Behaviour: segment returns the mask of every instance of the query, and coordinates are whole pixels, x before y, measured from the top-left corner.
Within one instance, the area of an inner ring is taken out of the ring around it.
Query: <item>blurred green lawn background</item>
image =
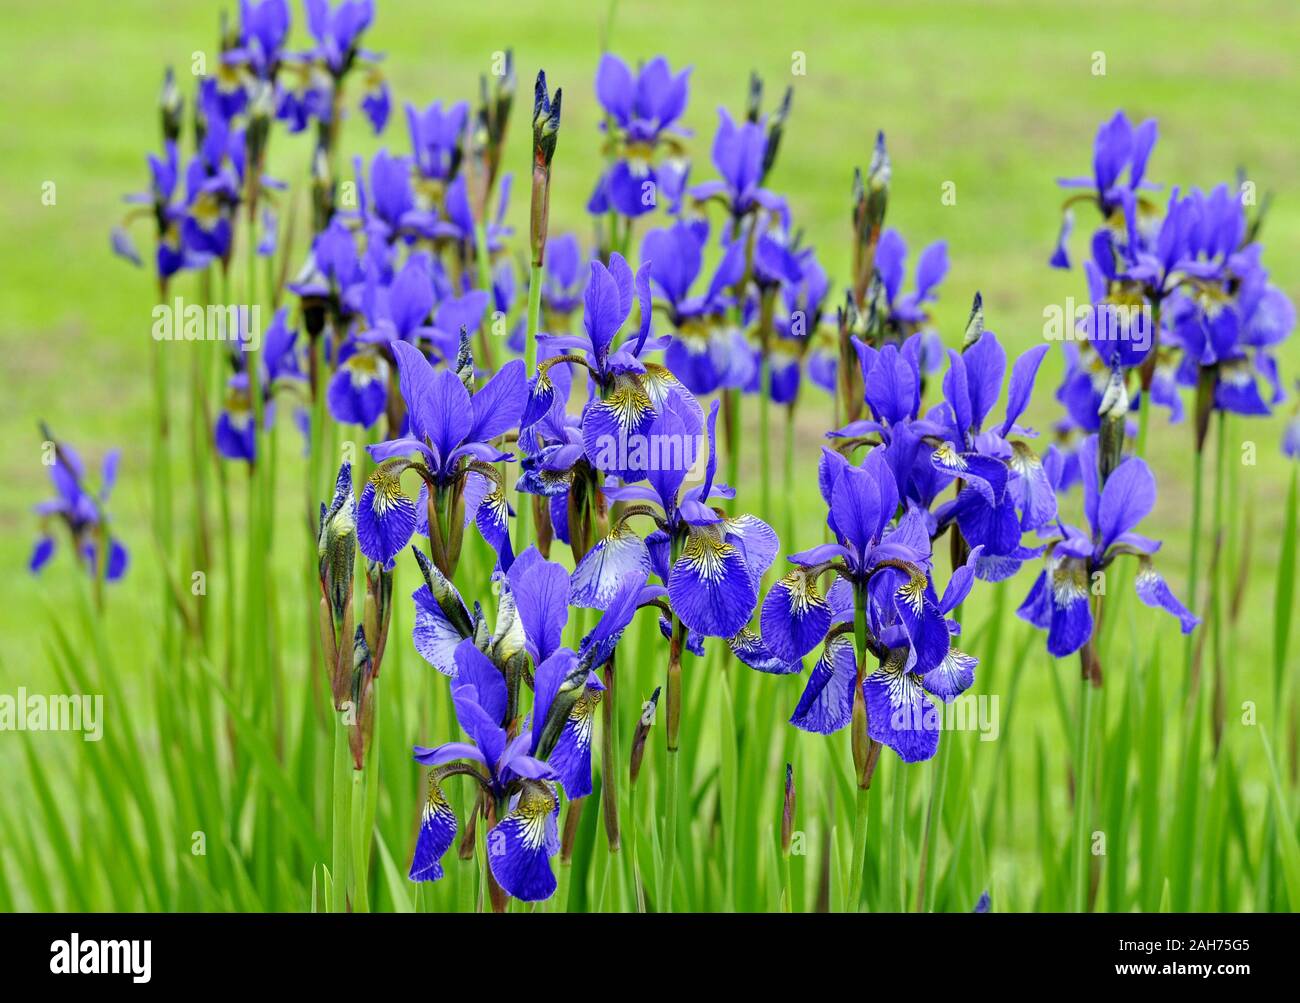
[[[1118,107],[1161,124],[1149,177],[1186,186],[1231,181],[1237,168],[1277,197],[1263,236],[1275,281],[1300,299],[1300,17],[1293,3],[851,3],[795,4],[758,0],[732,4],[622,2],[614,14],[609,46],[630,62],[660,53],[693,69],[687,124],[695,131],[693,181],[714,176],[708,157],[718,104],[741,114],[750,70],[766,79],[768,107],[792,81],[795,103],[771,185],[783,193],[838,286],[847,265],[851,170],[867,162],[877,128],[886,131],[894,169],[888,219],[916,249],[945,237],[952,265],[935,315],[948,343],[958,340],[975,289],[984,292],[987,322],[1014,356],[1041,338],[1044,307],[1087,294],[1081,271],[1057,272],[1045,266],[1059,222],[1058,176],[1088,174],[1094,130]],[[111,593],[112,637],[123,654],[151,638],[159,593],[147,513],[151,275],[110,256],[107,233],[122,214],[121,195],[147,187],[146,153],[159,147],[156,99],[164,65],[174,64],[188,98],[190,59],[201,49],[212,64],[220,3],[56,0],[6,6],[0,36],[0,62],[11,72],[0,115],[0,344],[4,351],[5,399],[0,415],[0,691],[50,684],[41,640],[47,607],[57,611],[71,596],[66,549],[38,580],[24,569],[37,524],[30,507],[50,492],[36,424],[41,417],[94,464],[112,446],[124,447],[121,480],[110,511],[134,558],[129,577]],[[601,164],[593,77],[608,6],[568,2],[449,5],[382,0],[367,45],[385,54],[395,113],[378,141],[358,117],[345,127],[344,152],[408,148],[401,103],[472,99],[495,50],[513,46],[520,84],[507,165],[522,183],[529,161],[527,128],[532,76],[540,66],[565,93],[550,229],[590,234],[583,207]],[[1283,418],[1236,423],[1239,435],[1257,442],[1258,465],[1240,471],[1241,497],[1252,508],[1256,544],[1241,628],[1230,666],[1239,696],[1267,701],[1276,549],[1289,470],[1277,449]],[[1149,450],[1162,495],[1147,529],[1167,541],[1161,565],[1175,590],[1183,591],[1191,477],[1189,427],[1168,427],[1157,411]],[[828,410],[810,389],[801,420],[797,493],[809,513],[800,533],[817,535],[823,509],[811,473]],[[1050,353],[1029,419],[1043,430],[1055,419],[1060,352]],[[306,168],[309,140],[277,138],[272,174],[297,181]],[[3,798],[24,797],[20,752],[0,735]],[[1022,727],[1054,713],[1046,680],[1028,681]],[[1263,773],[1244,770],[1248,808],[1267,797]],[[1281,359],[1289,385],[1300,370],[1300,340],[1292,339]],[[517,182],[509,219],[526,233],[527,195]],[[1181,673],[1181,643],[1163,620],[1171,674]],[[806,76],[790,76],[795,52],[806,56]],[[56,205],[42,205],[43,183],[56,184]],[[956,205],[941,203],[942,186],[956,183]],[[1028,571],[1011,588],[1016,603],[1029,584]],[[300,8],[294,7],[295,42],[305,35]],[[1097,52],[1104,53],[1106,75],[1092,73]],[[1045,662],[1037,657],[1024,670],[1039,675]],[[302,581],[292,563],[286,590]]]

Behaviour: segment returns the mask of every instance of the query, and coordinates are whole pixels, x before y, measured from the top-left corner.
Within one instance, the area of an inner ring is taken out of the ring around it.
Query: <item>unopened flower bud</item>
[[[643,709],[634,734],[631,746],[629,773],[630,783],[635,786],[640,771],[645,749],[646,740],[654,720],[661,689],[656,687]]]
[[[163,87],[160,96],[160,108],[163,137],[165,141],[174,142],[178,140],[181,132],[184,107],[180,91],[176,83],[172,68],[168,66],[165,72]]]
[[[340,468],[331,504],[327,507],[322,504],[318,535],[318,566],[322,592],[321,615],[322,647],[336,708],[341,706],[346,697],[351,665],[346,643],[353,630],[353,571],[357,544],[356,527],[356,503],[353,495],[351,465],[345,462]]]
[[[978,342],[984,333],[984,317],[982,299],[982,294],[977,291],[974,297],[963,339],[963,352]]]
[[[1099,471],[1102,485],[1123,459],[1123,450],[1130,402],[1123,370],[1117,366],[1112,372],[1103,396],[1098,412],[1100,419],[1099,446]]]
[[[796,804],[796,795],[793,777],[792,765],[787,762],[784,788],[781,833],[781,844],[783,853],[787,854],[790,852],[793,828],[793,822]]]

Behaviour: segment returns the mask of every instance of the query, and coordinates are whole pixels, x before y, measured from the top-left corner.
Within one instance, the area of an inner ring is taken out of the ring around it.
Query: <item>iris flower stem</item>
[[[601,760],[602,772],[602,805],[604,822],[610,854],[618,853],[621,845],[617,777],[616,751],[618,747],[617,732],[617,717],[615,705],[615,672],[614,655],[604,665],[604,682],[606,688],[601,701],[602,713]]]
[[[535,372],[537,363],[537,340],[540,324],[543,267],[541,263],[534,263],[530,265],[525,345],[524,350],[525,376],[530,379]],[[519,491],[516,509],[516,536],[515,553],[522,553],[529,543],[530,530],[530,519],[532,512],[532,496]]]
[[[859,910],[862,892],[868,822],[869,788],[858,786],[856,794],[855,819],[853,833],[853,853],[850,877],[849,894],[846,904],[848,910],[854,912]]]
[[[795,482],[794,446],[795,440],[795,401],[788,404],[784,434],[784,473],[785,491],[784,536],[785,550],[789,552],[794,550],[795,522],[795,511],[796,507],[794,486]]]
[[[1139,430],[1136,445],[1136,455],[1142,458],[1145,454],[1150,421],[1151,407],[1150,399],[1151,395],[1149,386],[1143,386],[1139,406]],[[1151,348],[1153,367],[1155,354],[1158,350],[1159,342],[1160,316],[1161,305],[1158,299],[1152,307],[1152,335]]]
[[[909,766],[900,759],[896,761],[893,787],[894,801],[892,809],[889,862],[889,874],[892,875],[896,897],[894,904],[896,911],[903,912],[907,909],[905,850],[905,826],[908,801],[907,789]]]
[[[681,655],[686,637],[686,626],[674,616],[665,691],[667,756],[666,763],[664,858],[658,906],[659,912],[670,913],[676,855],[679,765],[678,737],[680,722],[682,693]]]
[[[1091,841],[1089,835],[1091,804],[1091,735],[1093,702],[1096,697],[1095,688],[1085,672],[1081,677],[1079,724],[1076,737],[1075,818],[1074,847],[1075,851],[1074,890],[1076,911],[1081,913],[1089,910]]]
[[[858,783],[848,899],[846,905],[849,911],[858,912],[861,901],[865,860],[870,773],[870,744],[863,687],[868,650],[867,645],[866,597],[864,588],[858,587],[854,589],[855,597],[854,629],[857,663],[851,722],[851,735],[855,773]]]
[[[1192,508],[1189,550],[1188,608],[1195,612],[1198,608],[1199,558],[1204,487],[1204,449],[1198,448],[1194,454]],[[1184,644],[1185,666],[1185,690],[1190,691],[1192,680],[1192,673],[1195,632],[1186,636]]]
[[[493,354],[490,347],[487,319],[491,316],[493,304],[493,283],[491,269],[490,254],[485,223],[480,220],[475,224],[475,255],[479,286],[488,296],[488,302],[485,311],[484,323],[480,324],[479,347],[483,357],[482,362],[489,370],[494,368]]]
[[[727,484],[734,487],[738,483],[740,454],[739,447],[739,430],[741,398],[739,390],[733,388],[723,389],[722,405],[727,457]],[[733,500],[730,504],[733,514],[737,511],[736,507],[737,503]]]
[[[1227,442],[1227,412],[1219,411],[1216,434],[1215,486],[1213,512],[1214,525],[1213,536],[1214,555],[1211,564],[1210,596],[1213,637],[1214,687],[1211,714],[1214,730],[1214,749],[1217,754],[1221,735],[1224,700],[1224,687],[1223,668],[1225,659],[1226,613],[1224,598],[1227,563],[1227,547],[1224,521]]]
[[[335,743],[333,775],[332,847],[333,911],[346,912],[350,874],[351,835],[350,824],[352,789],[352,761],[346,726],[340,714],[335,710]]]
[[[915,902],[915,911],[920,912],[928,911],[931,906],[930,898],[931,872],[929,865],[934,839],[934,827],[941,818],[948,776],[948,743],[941,742],[932,769],[930,794],[921,846]]]
[[[771,457],[770,420],[772,369],[771,362],[771,336],[775,304],[776,286],[762,292],[759,326],[760,350],[759,418],[760,422],[759,447],[762,518],[770,523],[772,519],[771,496]]]
[[[361,850],[365,842],[366,791],[369,785],[365,770],[353,769],[351,781],[351,821],[352,829],[349,836],[354,853],[353,868],[353,911],[363,913],[369,911],[368,891]]]

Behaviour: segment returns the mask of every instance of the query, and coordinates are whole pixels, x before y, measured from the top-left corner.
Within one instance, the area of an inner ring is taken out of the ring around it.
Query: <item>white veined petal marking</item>
[[[410,504],[410,500],[403,493],[400,483],[400,475],[407,466],[406,461],[398,459],[381,464],[370,477],[370,483],[375,487],[371,503],[372,512],[381,517],[392,508],[403,502]]]
[[[513,814],[520,819],[520,836],[523,846],[529,850],[535,850],[542,845],[545,839],[546,819],[556,806],[555,797],[543,783],[529,783],[524,787]]]
[[[926,584],[926,579],[924,575],[912,575],[905,584],[898,589],[896,597],[905,602],[914,613],[919,614],[922,609]]]
[[[943,466],[951,470],[963,471],[967,469],[967,463],[957,452],[952,443],[946,441],[934,449],[933,457]]]
[[[700,578],[714,584],[721,579],[727,559],[737,553],[736,548],[715,536],[707,530],[700,530],[691,533],[683,550],[683,556],[697,571]]]
[[[620,379],[602,405],[613,414],[620,428],[624,431],[636,427],[644,415],[651,411],[651,399],[644,389],[633,380],[627,379]]]
[[[780,580],[786,589],[789,612],[793,616],[805,615],[814,606],[820,608],[826,606],[826,602],[817,589],[814,581],[801,569],[797,569]]]

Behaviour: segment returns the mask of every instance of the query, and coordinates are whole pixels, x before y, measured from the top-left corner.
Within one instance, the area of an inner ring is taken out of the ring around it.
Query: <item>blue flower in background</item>
[[[42,531],[29,557],[28,568],[33,573],[39,573],[53,556],[58,546],[51,523],[61,523],[70,536],[74,551],[92,576],[110,581],[119,580],[127,571],[129,556],[126,546],[109,532],[105,506],[116,482],[120,459],[120,450],[114,450],[105,455],[102,467],[99,490],[93,493],[85,486],[85,467],[73,448],[55,441],[46,428],[42,427],[50,457],[49,474],[57,496],[36,506],[34,511],[41,517]],[[100,562],[106,546],[108,560]]]

